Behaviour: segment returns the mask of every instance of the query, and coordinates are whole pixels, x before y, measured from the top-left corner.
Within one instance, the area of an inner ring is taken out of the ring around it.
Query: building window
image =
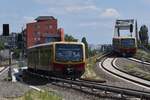
[[[40,41],[40,38],[37,38],[38,41]]]
[[[39,37],[40,36],[40,32],[34,32],[34,36],[37,37]]]
[[[51,25],[47,24],[46,27],[46,29],[52,29],[54,27]]]
[[[49,35],[48,31],[46,31],[45,34],[46,36]]]
[[[40,37],[36,37],[35,36],[34,41],[40,41],[41,40]]]
[[[40,27],[40,25],[36,24],[35,25],[35,29],[39,29]]]
[[[48,25],[48,29],[52,29],[53,28],[52,25]]]

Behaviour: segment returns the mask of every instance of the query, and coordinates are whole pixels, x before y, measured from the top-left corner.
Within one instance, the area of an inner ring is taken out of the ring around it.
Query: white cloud
[[[25,23],[33,22],[35,18],[30,16],[24,16],[23,19]]]
[[[56,13],[62,11],[64,14],[64,12],[69,13],[74,13],[92,10],[93,11],[98,11],[101,9],[99,8],[95,5],[92,3],[92,0],[88,0],[84,1],[80,0],[72,0],[74,1],[70,0],[32,0],[35,2],[39,4],[46,5],[44,6],[49,7],[48,12]]]
[[[67,12],[78,12],[91,10],[96,11],[97,10],[98,12],[99,8],[98,8],[94,5],[69,5],[71,6],[66,6],[65,9]]]
[[[54,6],[62,6],[76,4],[87,4],[87,3],[85,0],[84,2],[81,0],[32,0],[35,2],[39,4],[42,4]],[[89,1],[88,0],[88,2],[89,2]]]
[[[147,4],[148,3],[149,5],[150,1],[150,0],[140,0],[143,2]]]
[[[98,24],[97,22],[88,22],[84,23],[80,23],[79,25],[85,27],[90,26],[94,26]]]
[[[52,1],[50,0],[32,0],[34,1],[41,4],[46,4]]]
[[[115,18],[120,17],[120,15],[118,11],[116,9],[112,8],[108,8],[106,9],[102,12],[100,16],[106,18]]]

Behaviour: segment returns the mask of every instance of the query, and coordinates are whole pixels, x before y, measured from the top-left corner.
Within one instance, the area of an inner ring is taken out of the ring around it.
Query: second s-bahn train
[[[28,59],[28,69],[29,71],[33,71],[41,74],[45,74],[55,76],[66,78],[80,78],[83,73],[84,73],[85,69],[85,47],[83,43],[73,42],[51,42],[53,43],[38,44],[40,45],[33,46],[29,48],[28,49],[27,57]]]
[[[137,50],[137,46],[136,39],[132,37],[114,37],[113,40],[113,50],[114,52],[120,54],[118,55],[127,56],[131,56],[135,54]]]

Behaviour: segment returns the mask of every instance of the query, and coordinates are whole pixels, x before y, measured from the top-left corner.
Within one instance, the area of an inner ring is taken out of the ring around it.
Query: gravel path
[[[8,75],[8,71],[4,72],[1,76],[0,74],[0,100],[6,100],[1,98],[10,98],[14,97],[23,96],[29,89],[30,88],[26,85],[19,82],[12,82],[4,80],[6,79]],[[17,66],[12,66],[12,68],[16,67]]]
[[[100,98],[92,95],[85,94],[87,93],[80,92],[80,91],[65,87],[58,86],[54,85],[46,80],[46,79],[41,78],[39,77],[33,76],[31,77],[30,77],[26,80],[24,80],[25,83],[29,85],[33,85],[39,88],[50,91],[53,91],[59,95],[63,97],[63,100],[113,100],[111,99]]]
[[[24,95],[24,93],[28,91],[29,87],[28,89],[28,86],[18,83],[7,82],[5,81],[1,81],[0,84],[0,97],[10,98],[11,97],[18,97]]]
[[[33,76],[28,79],[29,80],[24,80],[24,82],[23,83],[19,82],[14,82],[16,83],[4,81],[8,74],[7,70],[3,75],[0,76],[0,96],[0,100],[6,100],[1,98],[8,97],[12,97],[21,96],[29,90],[30,90],[29,86],[32,85],[38,87],[42,89],[46,89],[50,91],[55,91],[56,93],[64,98],[63,100],[112,100],[107,98],[106,99],[93,96],[94,95],[89,95],[85,93],[75,90],[67,88],[63,88],[52,84],[46,80],[41,78],[33,77]],[[106,79],[107,82],[103,84],[106,84],[118,86],[129,88],[138,89],[143,90],[143,88],[140,88],[134,85],[127,82],[125,82],[119,79],[113,77],[107,74],[100,69],[98,63],[97,63],[95,67],[95,70],[98,75],[104,79]],[[15,67],[17,66],[12,66]]]
[[[54,91],[59,95],[63,97],[63,100],[110,100],[108,99],[101,99],[98,97],[97,97],[83,93],[84,92],[80,92],[76,90],[65,88],[60,87],[55,85],[53,85],[45,79],[37,77],[32,76],[32,77],[29,78],[29,79],[22,82],[11,82],[5,81],[5,78],[7,78],[8,72],[7,70],[6,72],[1,75],[0,78],[0,100],[11,100],[11,98],[16,97],[23,96],[26,92],[30,90],[29,86],[32,85],[37,87],[41,89],[46,89],[50,91]],[[12,68],[16,68],[16,66],[12,66]]]

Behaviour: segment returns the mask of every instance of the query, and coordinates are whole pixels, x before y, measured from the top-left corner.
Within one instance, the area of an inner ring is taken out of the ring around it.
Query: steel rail
[[[9,64],[6,64],[2,66],[5,67],[1,70],[0,71],[0,75],[2,75],[5,70],[8,70]],[[14,63],[10,65],[15,65],[17,63]]]
[[[135,58],[131,59],[133,58],[126,58],[129,60],[143,64],[148,65],[150,65],[150,62],[144,62],[141,60]]]
[[[146,79],[136,75],[131,74],[125,71],[120,69],[113,64],[113,63],[115,59],[112,61],[112,65],[116,70],[120,70],[119,71],[127,74],[138,78],[142,79],[146,81],[150,81],[150,80]],[[134,82],[142,85],[150,88],[150,84],[143,83],[135,80],[124,77],[124,78]],[[123,76],[122,75],[122,77],[123,77]]]
[[[111,86],[107,85],[97,84],[86,82],[82,81],[84,82],[82,82],[71,80],[64,79],[53,77],[49,78],[56,81],[57,81],[66,83],[82,87],[87,87],[88,88],[101,90],[109,92],[111,92],[124,95],[132,96],[136,97],[141,98],[141,97],[146,99],[150,99],[150,92],[146,92],[138,90],[123,88],[118,87],[114,86]]]
[[[116,89],[122,91],[124,95],[128,95],[138,97],[140,98],[141,97],[148,99],[150,99],[150,92],[141,91],[132,89],[127,89],[121,88],[123,89],[118,88]],[[104,58],[106,59],[101,63],[101,67],[102,66],[104,70],[108,71],[110,73],[122,78],[130,81],[136,83],[140,84],[147,87],[150,87],[150,85],[142,83],[132,79],[127,78],[123,76],[117,74],[107,69],[103,66],[103,62],[108,58]],[[111,61],[111,63],[112,63],[112,62]],[[114,66],[114,65],[113,64],[113,66]],[[114,89],[114,88],[113,87],[113,89]]]
[[[109,92],[123,95],[135,97],[143,99],[143,98],[146,99],[150,99],[150,92],[148,92],[137,90],[131,89],[120,87],[108,85],[101,84],[97,82],[86,81],[82,80],[83,81],[79,80],[74,80],[66,79],[55,77],[48,76],[39,74],[37,73],[29,72],[29,73],[42,77],[49,79],[47,80],[52,80],[49,82],[62,82],[63,84],[65,83],[70,84],[73,89],[72,85],[73,86],[74,85],[79,86],[82,91],[82,87],[85,87],[91,89],[89,90],[97,89],[95,90],[105,91],[106,93]],[[105,54],[98,58],[98,60],[101,60],[102,61],[101,64],[104,69],[107,70],[103,65],[103,63],[107,58],[106,56],[110,54],[108,53],[109,54]],[[108,72],[110,72],[109,69]]]
[[[84,81],[75,80],[65,79],[60,78],[56,77],[52,77],[38,74],[36,73],[32,73],[32,74],[42,77],[49,79],[47,80],[52,80],[56,82],[62,82],[63,84],[66,83],[70,84],[71,86],[74,85],[79,86],[82,90],[82,87],[84,87],[88,88],[92,90],[94,89],[101,90],[108,92],[116,93],[118,94],[130,96],[141,98],[148,99],[150,99],[150,92],[147,92],[138,90],[123,88],[114,86],[99,84],[101,83],[96,83]]]

